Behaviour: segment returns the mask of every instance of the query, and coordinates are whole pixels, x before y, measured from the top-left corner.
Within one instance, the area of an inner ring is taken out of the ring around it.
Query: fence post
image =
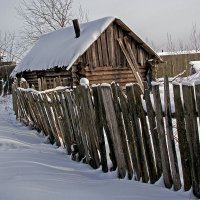
[[[3,82],[4,81],[0,80],[0,96],[2,96],[3,88]]]
[[[52,102],[49,96],[47,96],[49,95],[45,93],[41,93],[41,94],[43,98],[44,103],[46,110],[47,116],[48,114],[49,123],[50,123],[54,138],[55,138],[56,145],[59,146],[60,146],[60,141],[58,136],[56,127],[53,114],[52,107]]]
[[[110,86],[101,86],[102,96],[103,104],[105,112],[105,119],[107,123],[107,125],[111,134],[111,138],[113,142],[115,155],[117,163],[118,171],[118,177],[120,178],[124,178],[126,174],[126,167],[125,160],[122,148],[121,141],[119,135],[119,127],[118,127],[116,114],[114,109],[114,105]]]
[[[99,167],[99,158],[97,148],[96,133],[93,115],[93,109],[91,103],[88,101],[91,101],[89,94],[89,89],[84,87],[85,86],[78,86],[75,90],[75,96],[78,103],[78,107],[77,107],[81,116],[81,123],[83,132],[85,135],[85,146],[88,146],[88,154],[87,161],[95,169]]]
[[[172,177],[173,181],[174,189],[176,191],[180,189],[181,189],[181,183],[180,178],[179,169],[175,146],[173,131],[172,125],[171,108],[170,100],[169,85],[168,78],[166,75],[164,78],[164,97],[165,115],[166,133],[167,137],[168,149],[169,154]]]
[[[131,162],[131,158],[130,158],[128,145],[127,141],[126,137],[127,138],[124,125],[121,109],[120,103],[118,99],[119,94],[118,93],[117,87],[115,83],[112,83],[111,86],[113,96],[114,110],[115,108],[116,117],[118,125],[119,131],[119,136],[121,141],[122,149],[124,154],[124,158],[125,160],[128,173],[128,179],[130,179],[131,180],[133,175],[133,171]]]
[[[117,86],[119,100],[120,102],[122,115],[123,115],[124,124],[125,126],[128,143],[130,145],[128,145],[130,153],[130,154],[132,161],[133,168],[135,172],[135,180],[139,181],[141,177],[141,167],[138,161],[136,153],[138,151],[135,143],[135,137],[133,129],[131,122],[131,115],[128,109],[128,102],[126,97],[123,93],[121,89],[118,87]]]
[[[64,92],[62,91],[58,91],[57,93],[59,97],[59,100],[57,96],[57,99],[59,102],[60,100],[60,106],[62,114],[60,118],[60,123],[62,127],[63,133],[63,138],[65,142],[65,146],[68,154],[71,154],[71,149],[72,141],[75,139],[73,138],[72,137],[73,130],[72,130],[69,118],[69,113],[66,107],[65,101],[64,98]]]
[[[140,176],[142,177],[142,181],[146,183],[150,180],[149,179],[148,173],[146,160],[144,152],[144,148],[142,140],[142,137],[140,129],[139,119],[137,114],[137,110],[136,101],[134,95],[134,90],[133,85],[128,85],[126,88],[127,97],[128,101],[128,105],[129,113],[131,113],[131,120],[133,129],[134,137],[134,142],[136,146],[136,152],[138,164],[141,173]]]
[[[196,100],[196,106],[199,118],[199,122],[200,120],[200,84],[198,83],[199,84],[195,84],[195,88]]]
[[[200,198],[200,156],[199,158],[200,152],[200,148],[198,132],[197,118],[196,112],[196,108],[194,94],[193,86],[191,85],[184,85],[182,86],[183,90],[184,107],[185,111],[186,129],[187,138],[189,143],[190,154],[191,156],[191,161],[192,169],[191,167],[192,181],[193,191],[194,195]]]
[[[186,191],[190,190],[191,186],[191,173],[190,164],[191,160],[190,156],[189,147],[187,139],[185,127],[184,112],[182,103],[181,98],[180,86],[173,83],[174,98],[175,108],[175,113],[177,128],[178,138],[178,142],[181,160],[183,176],[184,186],[184,190]]]
[[[82,132],[80,123],[80,115],[79,117],[77,106],[78,106],[75,102],[75,98],[74,93],[69,91],[65,91],[64,93],[66,108],[68,112],[68,115],[69,119],[67,119],[72,131],[71,136],[72,139],[77,143],[79,152],[79,160],[80,160],[86,156],[87,156],[87,147],[84,142],[83,137],[84,134]]]
[[[152,104],[150,96],[150,91],[147,89],[145,89],[144,93],[144,97],[146,104],[147,113],[151,135],[154,151],[155,156],[155,160],[157,176],[157,180],[161,177],[162,173],[162,168],[161,155],[159,143],[157,127],[155,117],[155,113]],[[148,88],[146,86],[144,87]],[[145,85],[147,84],[143,84]]]
[[[154,160],[152,144],[151,141],[148,127],[146,119],[146,115],[141,101],[141,96],[142,92],[138,84],[135,84],[133,85],[134,89],[134,94],[137,107],[136,106],[137,110],[138,116],[140,119],[142,134],[142,139],[144,147],[144,151],[146,159],[148,171],[149,173],[150,183],[155,183],[157,179],[156,168]]]
[[[101,159],[102,171],[104,172],[108,172],[108,167],[107,162],[106,151],[104,135],[103,128],[103,116],[102,105],[102,101],[100,99],[99,88],[100,90],[99,86],[95,87],[92,87],[93,94],[94,100],[94,104],[96,119],[95,117],[96,123],[97,133],[99,144],[99,148]]]
[[[50,120],[49,120],[47,112],[46,106],[44,102],[44,99],[43,99],[41,94],[38,95],[41,111],[41,112],[43,116],[44,123],[46,131],[46,133],[49,137],[49,140],[51,144],[53,144],[55,140],[55,138],[53,134],[53,130],[51,128]]]
[[[62,138],[63,142],[68,154],[72,153],[71,152],[71,139],[68,131],[68,127],[66,122],[67,121],[63,119],[66,117],[67,119],[67,117],[64,113],[61,102],[62,102],[62,96],[58,96],[59,95],[58,93],[60,92],[55,91],[54,93],[53,91],[52,97],[54,100],[54,109],[55,117],[57,118],[57,122],[60,134]],[[60,97],[60,99],[58,98]]]
[[[108,143],[110,152],[109,153],[110,158],[112,163],[111,171],[115,171],[117,167],[117,163],[114,149],[114,145],[110,130],[106,120],[106,111],[104,105],[103,99],[101,86],[97,86],[97,91],[99,103],[100,109],[102,113],[102,119],[103,127],[105,131],[106,136]]]
[[[159,142],[161,153],[161,158],[163,171],[163,175],[164,183],[167,188],[171,188],[172,186],[172,180],[170,166],[168,154],[166,140],[165,136],[165,132],[163,118],[163,114],[161,102],[159,89],[159,85],[153,85],[152,88],[154,99],[155,110],[157,125],[158,130]]]

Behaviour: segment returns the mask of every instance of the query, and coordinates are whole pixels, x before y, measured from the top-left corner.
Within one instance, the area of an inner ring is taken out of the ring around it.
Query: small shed
[[[106,83],[110,83],[114,81],[123,86],[128,83],[138,81],[138,75],[144,81],[149,73],[150,71],[154,77],[154,66],[163,60],[141,39],[126,25],[119,19],[115,17],[106,17],[97,20],[81,24],[77,24],[77,21],[73,21],[74,26],[61,29],[41,36],[41,37],[29,52],[13,71],[12,76],[22,77],[25,78],[30,85],[34,84],[37,90],[38,86],[38,79],[42,80],[45,84],[46,89],[54,88],[56,84],[71,86],[78,85],[80,78],[85,77],[90,81],[90,84]]]

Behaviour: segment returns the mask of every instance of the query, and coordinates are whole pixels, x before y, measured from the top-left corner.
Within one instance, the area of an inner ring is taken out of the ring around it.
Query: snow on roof
[[[75,34],[73,26],[61,29],[41,36],[41,38],[37,41],[35,45],[25,57],[17,66],[14,70],[11,76],[15,76],[19,72],[30,70],[44,70],[52,68],[56,66],[60,67],[67,66],[68,70],[78,58],[80,56],[86,51],[89,47],[100,35],[115,19],[115,17],[106,17],[97,20],[86,23],[80,24],[81,33],[79,38],[75,38]]]

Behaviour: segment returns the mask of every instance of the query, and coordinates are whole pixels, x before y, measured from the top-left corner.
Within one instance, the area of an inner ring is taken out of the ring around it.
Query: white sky
[[[74,0],[75,6],[79,3],[86,9],[88,10],[90,20],[113,15],[118,17],[122,20],[135,32],[144,39],[148,38],[149,41],[153,41],[156,45],[162,47],[164,43],[166,43],[166,38],[167,32],[171,34],[173,39],[177,41],[180,40],[186,41],[190,37],[190,33],[192,28],[192,24],[196,24],[200,32],[200,0],[111,0]],[[19,4],[20,0],[0,0],[0,31],[10,30],[18,32],[22,26],[22,22],[17,15],[15,10],[15,6]]]

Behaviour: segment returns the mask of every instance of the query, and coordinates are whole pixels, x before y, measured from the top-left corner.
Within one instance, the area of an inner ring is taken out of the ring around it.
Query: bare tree
[[[156,52],[157,52],[161,51],[161,45],[156,44],[151,40],[150,40],[147,38],[145,38],[146,43]]]
[[[191,49],[195,50],[196,52],[200,50],[200,33],[198,32],[196,24],[193,24],[191,33],[190,37],[190,41]]]
[[[181,51],[185,51],[185,49],[186,51],[185,46],[182,40],[179,40],[179,50]]]
[[[175,52],[176,47],[175,49],[175,43],[173,42],[171,34],[167,33],[167,47],[166,48],[168,52]]]
[[[22,45],[20,45],[19,41],[15,33],[5,32],[0,32],[0,48],[1,60],[6,61],[18,61],[22,58],[21,57],[25,51],[25,50]]]
[[[75,18],[72,8],[73,2],[73,0],[35,0],[29,1],[23,0],[21,4],[17,9],[19,15],[23,18],[24,22],[24,27],[22,33],[23,37],[23,41],[25,41],[26,45],[31,44],[33,44],[42,34],[65,27],[71,24],[72,19]],[[81,6],[80,6],[78,11],[79,15],[77,18],[80,17],[81,21],[87,20],[87,13],[83,10]]]
[[[80,21],[81,22],[88,22],[89,21],[88,16],[88,11],[84,9],[83,8],[80,4],[79,6],[78,13],[77,14],[78,18]]]
[[[11,87],[12,79],[10,79],[10,75],[16,64],[15,61],[20,60],[21,56],[24,52],[22,47],[18,42],[15,33],[5,32],[0,32],[0,93],[1,97],[3,95],[9,94],[11,91]]]

